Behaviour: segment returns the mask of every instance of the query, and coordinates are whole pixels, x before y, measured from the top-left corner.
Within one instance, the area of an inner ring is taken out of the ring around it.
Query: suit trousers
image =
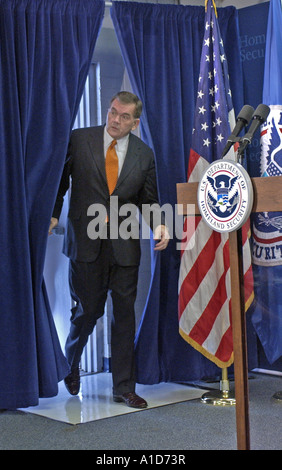
[[[96,324],[97,319],[103,316],[108,292],[111,292],[113,308],[113,316],[111,324],[111,359],[113,386],[113,394],[120,394],[135,391],[135,363],[134,350],[135,328],[135,315],[134,306],[136,298],[139,266],[119,266],[114,259],[110,239],[102,239],[101,244],[101,249],[97,259],[93,262],[82,262],[70,260],[69,278],[71,295],[76,304],[72,309],[70,332],[65,345],[66,356],[72,369],[78,366],[80,361],[83,350]]]

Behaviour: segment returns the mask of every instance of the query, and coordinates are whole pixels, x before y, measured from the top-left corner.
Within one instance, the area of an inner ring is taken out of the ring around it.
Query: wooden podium
[[[236,411],[237,443],[238,450],[250,450],[249,408],[248,371],[246,333],[245,308],[242,255],[242,250],[241,229],[229,233],[231,288],[232,322],[234,361],[235,389]],[[282,211],[282,176],[276,176],[274,177],[266,177],[250,178],[253,186],[254,199],[252,212]],[[179,212],[184,215],[191,216],[200,215],[197,199],[197,195],[198,183],[179,183],[177,186],[177,200]]]

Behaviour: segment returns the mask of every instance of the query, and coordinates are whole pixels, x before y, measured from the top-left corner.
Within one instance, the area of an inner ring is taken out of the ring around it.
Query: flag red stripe
[[[188,167],[188,175],[191,175],[200,157],[197,152],[196,152],[192,149],[191,148],[190,153]]]
[[[205,341],[213,327],[215,321],[220,311],[223,304],[227,299],[225,284],[225,274],[223,274],[218,282],[217,287],[206,308],[203,312],[201,316],[190,332],[189,336],[200,345]]]
[[[185,250],[185,248],[191,239],[197,229],[198,225],[201,221],[201,217],[197,216],[199,217],[194,217],[194,223],[188,223],[192,221],[190,220],[192,219],[186,218],[184,223],[182,239],[181,244],[181,258]]]
[[[207,306],[203,312],[201,316],[190,332],[189,335],[191,338],[201,344],[206,340],[220,311],[227,298],[226,285],[226,275],[229,268],[229,263],[224,262],[224,271],[221,277],[218,282],[216,289]],[[227,242],[223,248],[225,261],[226,261],[228,254],[228,249],[229,244]]]
[[[183,281],[182,286],[180,293],[179,303],[180,311],[179,317],[181,317],[183,311],[198,288],[199,285],[212,265],[214,260],[214,254],[219,245],[221,241],[221,237],[219,233],[213,232],[203,249],[199,255],[196,261],[187,274],[187,275]]]
[[[252,298],[254,294],[253,283],[253,276],[252,265],[250,265],[248,269],[244,275],[244,283],[245,299],[245,303],[248,308],[248,304]]]
[[[230,326],[227,331],[223,334],[222,339],[218,348],[215,354],[215,357],[219,358],[221,362],[225,362],[227,363],[232,355],[233,351],[232,327]]]

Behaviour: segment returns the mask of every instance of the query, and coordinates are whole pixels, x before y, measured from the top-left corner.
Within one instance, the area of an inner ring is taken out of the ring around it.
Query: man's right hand
[[[58,219],[53,217],[51,217],[51,220],[49,228],[48,235],[51,235],[52,234],[52,230],[58,225]]]

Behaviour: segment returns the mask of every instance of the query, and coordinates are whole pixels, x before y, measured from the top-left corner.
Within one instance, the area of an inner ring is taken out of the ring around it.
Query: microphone
[[[260,104],[256,109],[253,115],[253,120],[251,125],[248,131],[242,139],[242,143],[241,143],[239,148],[238,151],[239,154],[242,154],[246,147],[250,144],[253,137],[258,128],[265,122],[270,112],[270,108],[266,105],[262,104]]]
[[[254,112],[254,108],[253,107],[249,105],[248,105],[243,106],[243,107],[238,115],[236,120],[236,124],[231,134],[227,140],[227,143],[224,149],[222,155],[221,159],[222,158],[226,155],[231,147],[238,141],[237,137],[238,135],[241,131],[250,121],[252,117]]]

